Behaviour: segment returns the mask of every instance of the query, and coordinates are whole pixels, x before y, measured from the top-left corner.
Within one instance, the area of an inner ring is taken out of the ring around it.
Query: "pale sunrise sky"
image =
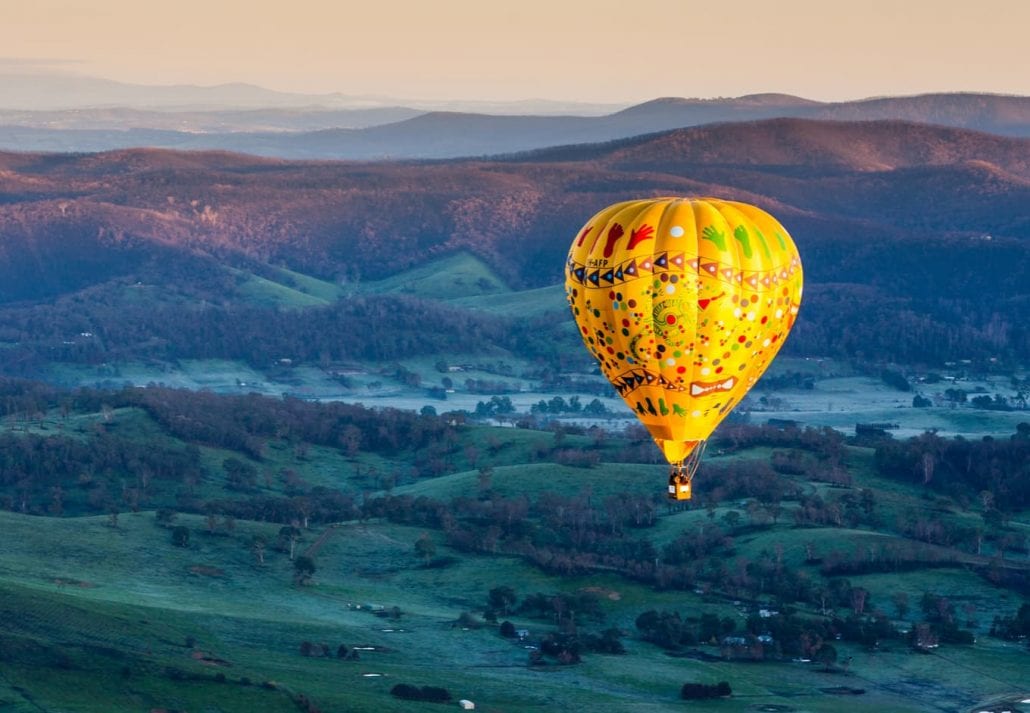
[[[601,102],[633,102],[661,96],[713,97],[762,92],[783,92],[824,100],[962,90],[1030,95],[1030,0],[855,0],[846,4],[827,0],[594,0],[590,2],[563,0],[369,0],[360,3],[347,0],[0,0],[0,73],[53,69],[143,84],[248,82],[283,91],[374,94],[425,99],[510,99],[537,98]]]

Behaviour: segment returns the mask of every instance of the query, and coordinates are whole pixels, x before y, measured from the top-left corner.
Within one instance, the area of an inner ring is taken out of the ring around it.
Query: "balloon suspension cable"
[[[707,441],[702,439],[691,452],[685,460],[672,464],[672,475],[687,483],[691,482],[699,467],[706,447]]]

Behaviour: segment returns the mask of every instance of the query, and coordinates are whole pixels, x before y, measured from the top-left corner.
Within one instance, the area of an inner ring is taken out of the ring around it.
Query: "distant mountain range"
[[[443,110],[551,114],[600,114],[615,110],[618,105],[567,101],[533,99],[513,101],[467,100],[402,100],[390,96],[349,95],[338,92],[316,94],[278,91],[242,82],[206,86],[190,85],[149,85],[128,83],[84,75],[40,72],[28,73],[0,72],[0,110],[57,111],[123,107],[134,109],[200,111],[280,108],[335,109],[365,109],[407,105],[422,111]]]
[[[88,358],[147,358],[150,343],[168,345],[170,323],[202,327],[226,345],[241,337],[225,331],[273,318],[233,312],[278,303],[327,304],[368,282],[396,275],[403,295],[404,274],[451,254],[468,253],[489,265],[491,273],[515,290],[558,284],[570,238],[599,207],[631,196],[712,195],[754,203],[776,214],[799,245],[806,269],[805,317],[792,341],[808,354],[928,360],[964,357],[1020,359],[1030,352],[1030,212],[1030,140],[900,121],[847,122],[774,119],[755,122],[710,125],[600,144],[555,148],[503,159],[424,162],[299,162],[223,153],[128,150],[97,154],[0,154],[0,343],[8,360],[20,355],[21,373],[35,373],[40,360],[66,349],[60,333],[120,334],[119,342]],[[411,333],[411,350],[428,349]],[[455,296],[422,291],[421,298]]]
[[[186,150],[221,150],[288,159],[432,159],[509,154],[562,145],[603,142],[697,125],[779,118],[802,118],[850,121],[899,120],[955,127],[1012,136],[1030,136],[1030,97],[971,94],[941,94],[832,103],[821,103],[787,95],[765,94],[729,99],[659,99],[601,116],[494,114],[433,111],[426,113],[411,107],[386,107],[359,109],[268,108],[245,111],[164,112],[116,109],[63,112],[0,111],[0,149],[66,152],[91,152],[137,147],[153,147]]]
[[[432,164],[297,162],[225,154],[136,150],[87,155],[0,154],[0,294],[5,301],[52,294],[112,277],[152,249],[246,256],[329,277],[350,276],[382,277],[444,252],[465,248],[485,258],[511,283],[533,287],[557,281],[568,237],[599,206],[630,195],[712,194],[743,199],[772,208],[809,250],[844,250],[848,241],[865,243],[863,249],[954,236],[972,238],[986,235],[1030,245],[1030,140],[902,122],[824,122],[791,118],[685,129],[608,144],[553,149],[506,160],[441,162]],[[853,279],[830,259],[813,274],[827,280]],[[65,271],[77,271],[78,277],[66,285]]]
[[[0,109],[0,127],[15,127],[61,131],[119,132],[142,129],[151,131],[196,134],[315,131],[333,128],[363,128],[402,121],[426,113],[420,109],[396,106],[330,109],[317,107],[267,107],[251,109],[168,110],[109,107],[40,111]]]

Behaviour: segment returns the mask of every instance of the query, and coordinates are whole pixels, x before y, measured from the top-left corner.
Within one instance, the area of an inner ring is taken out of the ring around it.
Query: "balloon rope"
[[[692,450],[690,454],[683,464],[683,473],[687,476],[688,482],[692,480],[699,467],[707,444],[707,440],[701,440],[696,447]]]
[[[698,443],[685,460],[678,461],[671,463],[670,477],[681,483],[690,484],[699,467],[708,441],[704,440],[698,442]],[[674,481],[670,480],[670,486]]]

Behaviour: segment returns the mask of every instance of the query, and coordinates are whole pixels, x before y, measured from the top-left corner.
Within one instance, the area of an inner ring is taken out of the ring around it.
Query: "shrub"
[[[482,622],[471,613],[466,611],[461,613],[457,620],[456,624],[459,626],[470,629],[477,629],[482,626]]]
[[[172,529],[171,538],[173,545],[184,548],[189,546],[190,540],[190,532],[188,528],[180,525],[175,527]]]
[[[709,699],[731,696],[732,692],[728,683],[724,681],[716,684],[684,683],[681,689],[681,698],[686,700]]]
[[[393,696],[406,700],[410,700],[430,702],[447,702],[451,700],[451,695],[445,688],[430,686],[425,686],[421,687],[409,684],[399,683],[394,686],[390,691]]]

